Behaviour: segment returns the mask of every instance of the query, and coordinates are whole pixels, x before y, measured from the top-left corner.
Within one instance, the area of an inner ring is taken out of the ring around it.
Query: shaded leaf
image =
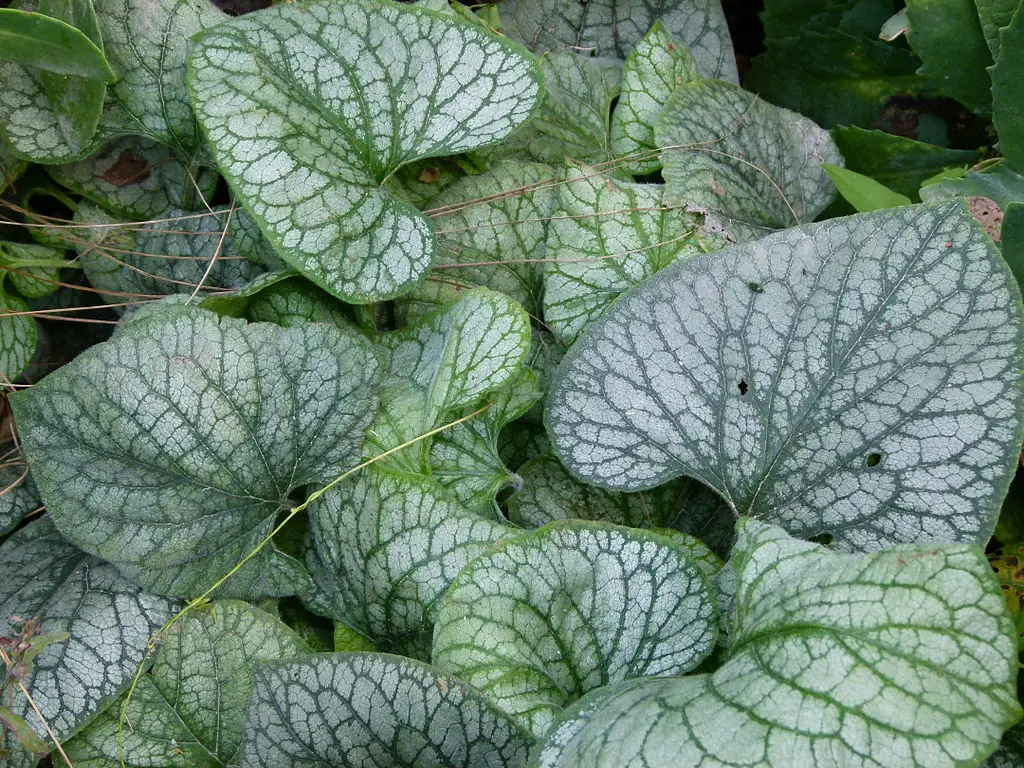
[[[1007,167],[1024,173],[1024,105],[1021,98],[1020,85],[1024,77],[1024,12],[1018,8],[1009,24],[999,31],[1000,50],[994,65],[991,69],[992,119],[999,138],[997,146],[1004,157]]]

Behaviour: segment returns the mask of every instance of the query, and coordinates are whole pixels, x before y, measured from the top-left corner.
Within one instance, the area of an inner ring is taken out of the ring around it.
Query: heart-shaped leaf
[[[783,525],[797,536],[829,534],[842,549],[866,550],[901,541],[987,541],[1017,461],[1022,434],[1022,330],[1019,292],[997,250],[958,203],[878,211],[791,230],[668,268],[622,299],[587,331],[566,356],[545,416],[556,450],[569,468],[587,481],[622,491],[649,488],[681,475],[694,476],[716,489],[734,510]]]
[[[349,2],[279,7],[239,19],[203,37],[192,57],[190,83],[193,99],[223,173],[281,255],[291,265],[336,296],[366,303],[401,294],[422,277],[434,256],[435,242],[425,218],[408,203],[381,188],[381,183],[404,164],[420,158],[454,154],[501,140],[530,117],[540,89],[536,64],[523,49],[455,16],[391,3]]]
[[[247,705],[252,684],[252,666],[258,661],[287,660],[308,654],[308,648],[295,633],[275,617],[240,601],[219,601],[187,614],[162,635],[161,647],[148,674],[141,678],[126,712],[120,742],[118,732],[121,706],[110,707],[64,748],[76,768],[99,768],[118,764],[119,756],[129,766],[158,765],[166,768],[237,765]]]
[[[834,197],[836,190],[820,164],[842,165],[842,160],[828,132],[796,113],[769,104],[737,86],[718,81],[703,80],[685,84],[667,101],[656,126],[656,142],[661,148],[666,184],[666,203],[700,207],[745,224],[753,230],[789,227],[811,221]]]
[[[611,129],[611,148],[616,157],[634,156],[624,167],[635,176],[653,173],[661,167],[660,151],[655,139],[654,127],[658,116],[665,103],[674,91],[684,84],[701,78],[693,56],[686,46],[674,41],[658,20],[625,60],[621,94],[612,116]]]
[[[680,40],[691,49],[698,66],[707,76],[738,82],[732,43],[721,6],[713,0],[590,0],[586,3],[567,3],[562,0],[504,0],[500,7],[503,27],[507,33],[538,51],[564,48],[591,50],[598,55],[626,57],[656,22],[660,21],[674,39]]]
[[[625,291],[677,260],[697,255],[718,245],[698,233],[701,215],[663,206],[663,186],[615,181],[591,168],[579,167],[568,170],[565,184],[560,186],[548,233],[547,253],[550,259],[545,270],[544,319],[554,332],[567,343],[572,343],[590,322],[598,317]]]
[[[310,569],[332,583],[325,586],[336,604],[328,607],[331,615],[371,637],[381,648],[398,650],[405,654],[429,656],[429,644],[438,601],[446,586],[473,557],[516,529],[495,519],[467,511],[431,480],[375,470],[361,475],[357,482],[337,486],[310,506],[312,532],[321,569]]]
[[[42,619],[34,633],[66,632],[69,638],[48,646],[32,661],[24,683],[58,739],[68,739],[129,684],[145,654],[150,636],[169,618],[176,606],[169,600],[147,594],[118,574],[114,567],[77,549],[61,538],[50,521],[46,519],[29,524],[6,539],[0,548],[0,635],[9,635],[14,616],[26,620]],[[24,696],[14,688],[12,701],[3,702],[29,723],[40,738],[48,741],[46,730]],[[15,766],[34,765],[36,760],[25,757],[14,761]]]
[[[358,462],[363,432],[376,408],[377,365],[370,346],[361,338],[321,324],[288,329],[268,324],[249,324],[190,307],[175,307],[135,320],[120,329],[111,341],[92,348],[23,393],[11,397],[25,451],[44,500],[59,527],[78,545],[111,561],[164,594],[194,595],[228,572],[269,530],[279,509],[292,504],[288,496],[296,487],[322,485]],[[288,592],[281,578],[302,569],[293,560],[268,547],[241,570],[235,593]]]
[[[609,683],[641,676],[680,674],[696,667],[714,648],[717,631],[717,615],[708,582],[685,548],[678,547],[671,538],[632,529],[575,522],[552,525],[510,540],[474,559],[444,593],[435,626],[433,664],[471,683],[538,738],[544,735],[558,711],[584,694]]]
[[[823,768],[928,766],[934,768],[975,765],[997,746],[1001,733],[1022,715],[1016,699],[1017,656],[1011,623],[984,555],[974,546],[897,547],[867,556],[835,554],[819,546],[788,538],[781,529],[744,519],[732,563],[737,579],[734,629],[726,663],[711,675],[633,681],[599,690],[566,715],[531,758],[532,767],[611,768],[627,765],[648,768],[810,765]]]
[[[347,653],[343,654],[320,654],[300,662],[256,665],[246,728],[242,768],[283,768],[287,766],[333,766],[337,768],[436,768],[523,768],[531,741],[514,723],[483,696],[426,664],[386,654]]]

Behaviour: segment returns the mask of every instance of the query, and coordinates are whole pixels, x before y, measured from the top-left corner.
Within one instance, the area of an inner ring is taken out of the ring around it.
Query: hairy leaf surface
[[[390,3],[348,2],[277,8],[239,19],[202,38],[193,56],[190,82],[194,101],[222,171],[284,260],[330,292],[349,301],[367,302],[399,295],[422,277],[435,252],[434,237],[425,218],[413,206],[381,188],[381,183],[402,165],[421,158],[455,154],[502,139],[530,117],[541,88],[535,62],[517,46],[453,16]]]
[[[1019,292],[996,249],[959,204],[944,204],[881,211],[794,229],[671,267],[619,301],[567,354],[545,416],[556,449],[569,468],[589,482],[619,490],[647,489],[680,475],[692,475],[717,490],[738,513],[760,516],[804,537],[828,533],[842,549],[873,549],[898,541],[985,541],[992,532],[998,507],[1016,464],[1021,438],[1022,334]]]
[[[566,715],[531,758],[532,767],[609,768],[628,765],[646,768],[812,765],[822,768],[898,768],[909,765],[943,768],[976,764],[994,749],[1003,730],[1021,716],[1015,692],[1017,660],[1011,624],[983,554],[974,546],[896,547],[866,556],[841,554],[787,537],[781,529],[748,519],[740,522],[741,533],[731,564],[737,578],[734,629],[726,662],[712,675],[631,681],[597,691]]]

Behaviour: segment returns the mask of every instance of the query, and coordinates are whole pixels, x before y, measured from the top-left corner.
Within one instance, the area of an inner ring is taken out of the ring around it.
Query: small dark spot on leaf
[[[763,293],[763,286],[756,282],[749,282],[748,285],[749,290],[754,293]]]
[[[417,179],[423,183],[430,184],[435,183],[440,180],[440,176],[441,176],[439,168],[435,166],[428,166],[423,168]]]
[[[809,541],[825,546],[830,546],[834,541],[834,535],[824,532],[810,537]]]
[[[125,150],[120,153],[115,161],[101,177],[114,186],[121,187],[146,180],[151,175],[145,159],[129,150]]]
[[[738,384],[738,388],[740,392],[741,396],[745,396],[748,390],[748,386],[745,380],[741,380]]]
[[[867,455],[865,462],[868,467],[872,467],[876,466],[880,464],[883,458],[881,453],[876,452],[872,452]]]

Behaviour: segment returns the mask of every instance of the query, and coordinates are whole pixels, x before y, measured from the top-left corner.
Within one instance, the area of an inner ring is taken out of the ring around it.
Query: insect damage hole
[[[867,454],[865,461],[866,466],[870,467],[874,467],[880,464],[883,458],[882,454],[877,452],[872,452]]]
[[[738,384],[738,388],[741,396],[745,396],[748,391],[748,386],[745,379],[741,379]]]

